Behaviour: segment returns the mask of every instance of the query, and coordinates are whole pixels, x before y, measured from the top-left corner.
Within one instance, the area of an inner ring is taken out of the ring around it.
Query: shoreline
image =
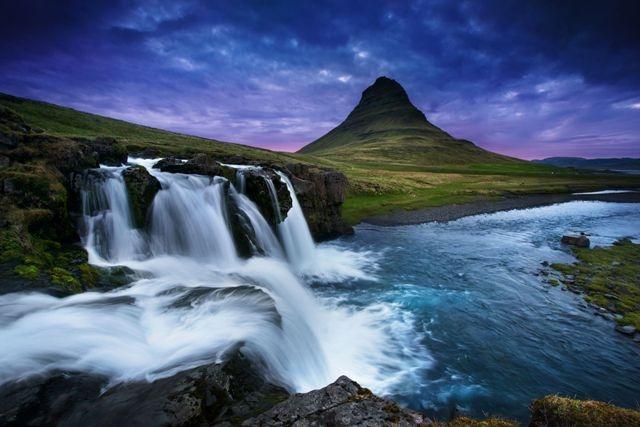
[[[640,203],[640,192],[630,192],[626,193],[590,194],[538,194],[505,198],[498,200],[483,200],[467,203],[424,208],[410,211],[397,211],[365,218],[360,222],[369,224],[387,227],[407,225],[414,225],[431,222],[447,222],[469,216],[492,213],[517,209],[522,209],[538,207],[573,201],[598,201],[624,203]]]

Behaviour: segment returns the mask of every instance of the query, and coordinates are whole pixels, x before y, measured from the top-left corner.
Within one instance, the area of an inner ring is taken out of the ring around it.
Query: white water
[[[430,362],[426,352],[415,339],[411,317],[392,304],[356,308],[342,305],[339,301],[318,299],[304,281],[303,266],[324,270],[313,277],[332,280],[368,277],[362,269],[375,267],[364,260],[372,254],[349,252],[332,245],[318,250],[314,245],[291,184],[284,176],[293,198],[293,207],[279,229],[285,251],[253,202],[230,187],[231,195],[249,220],[265,256],[255,256],[247,260],[238,258],[227,222],[223,179],[164,173],[149,168],[153,161],[132,160],[148,168],[163,184],[153,203],[148,230],[134,230],[120,168],[103,168],[104,180],[97,180],[85,195],[85,242],[92,263],[103,265],[125,265],[139,272],[141,278],[130,285],[107,293],[89,292],[60,299],[39,293],[17,293],[0,296],[0,340],[4,348],[0,355],[0,383],[55,369],[76,370],[105,374],[114,382],[166,377],[176,372],[219,359],[228,349],[241,345],[244,353],[264,362],[267,377],[299,392],[324,386],[341,375],[349,376],[382,394],[409,385]]]

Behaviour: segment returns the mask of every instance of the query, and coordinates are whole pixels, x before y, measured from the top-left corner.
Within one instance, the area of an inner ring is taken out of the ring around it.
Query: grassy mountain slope
[[[427,121],[425,115],[411,103],[407,94],[400,84],[393,80],[385,77],[381,77],[363,92],[360,102],[342,123],[322,137],[302,148],[299,153],[330,159],[348,158],[352,161],[359,162],[374,163],[383,161],[406,165],[432,165],[474,163],[514,163],[518,160],[484,150],[467,141],[454,138],[446,132]]]
[[[350,190],[343,208],[345,219],[354,224],[366,217],[398,209],[411,209],[533,193],[555,193],[596,190],[606,188],[640,188],[640,176],[599,174],[521,161],[485,151],[468,143],[460,142],[463,148],[458,150],[457,140],[424,120],[423,114],[409,103],[396,104],[394,112],[387,117],[383,114],[364,115],[357,118],[362,128],[371,117],[377,123],[371,127],[386,127],[385,123],[393,123],[397,132],[408,138],[409,133],[401,128],[403,123],[423,137],[430,132],[432,140],[423,139],[416,145],[391,143],[383,150],[371,149],[382,144],[378,141],[352,144],[344,132],[339,139],[335,132],[329,140],[341,143],[308,145],[299,153],[281,153],[165,131],[83,112],[42,102],[0,94],[0,105],[19,113],[31,127],[39,128],[47,134],[66,137],[85,137],[112,136],[122,142],[130,153],[152,148],[157,155],[209,153],[223,158],[233,156],[275,163],[306,162],[339,170],[346,174],[350,182]]]
[[[339,169],[347,175],[352,186],[344,207],[344,215],[349,222],[356,223],[366,217],[394,210],[408,210],[441,205],[530,194],[551,193],[562,193],[610,188],[640,188],[640,178],[610,174],[597,174],[524,161],[483,150],[468,141],[456,139],[441,129],[427,121],[423,113],[412,104],[402,86],[393,80],[382,77],[363,92],[360,102],[342,123],[322,137],[302,148],[299,152],[309,161]]]
[[[43,102],[26,99],[0,93],[0,106],[4,106],[20,114],[26,122],[50,135],[70,137],[83,137],[92,138],[102,136],[114,137],[124,142],[130,152],[140,151],[151,148],[164,155],[171,154],[186,154],[204,152],[224,156],[236,155],[248,158],[269,161],[291,161],[292,155],[242,145],[186,135],[135,124],[124,121],[101,116]]]

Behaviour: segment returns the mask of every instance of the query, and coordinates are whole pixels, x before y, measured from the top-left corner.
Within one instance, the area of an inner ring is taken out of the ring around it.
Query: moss
[[[96,268],[88,264],[85,263],[78,266],[78,270],[80,271],[82,283],[87,287],[93,287],[98,284],[101,277],[100,271]]]
[[[572,249],[577,261],[573,264],[554,264],[550,266],[566,276],[573,275],[573,280],[570,286],[576,288],[585,293],[585,299],[589,302],[614,313],[622,314],[622,318],[617,321],[623,325],[632,325],[640,330],[640,262],[640,245],[632,242],[628,239],[621,239],[609,247],[581,248]]]
[[[466,417],[462,416],[456,418],[451,421],[443,423],[439,422],[433,423],[434,427],[516,427],[519,425],[513,421],[495,417],[491,417],[486,419],[479,420]]]
[[[640,412],[634,410],[621,408],[602,402],[587,400],[578,400],[555,396],[548,396],[533,402],[531,406],[532,418],[530,425],[534,427],[551,426],[609,427],[620,426],[640,426]]]
[[[561,283],[555,278],[549,278],[548,280],[547,278],[547,283],[552,286],[557,286]]]
[[[26,265],[22,264],[14,267],[14,272],[19,276],[24,279],[30,280],[34,280],[38,278],[40,274],[38,267],[34,265]]]
[[[50,270],[50,276],[51,282],[66,289],[66,290],[75,293],[83,291],[82,286],[77,278],[68,271],[59,267],[55,267]]]

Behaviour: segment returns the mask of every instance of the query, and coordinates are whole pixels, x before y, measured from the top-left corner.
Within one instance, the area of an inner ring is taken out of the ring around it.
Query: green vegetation
[[[337,169],[346,174],[350,181],[350,192],[344,206],[344,217],[352,225],[367,217],[395,210],[410,210],[419,208],[529,194],[562,193],[597,190],[605,188],[640,188],[640,177],[617,174],[596,174],[523,161],[486,151],[468,141],[456,139],[427,121],[423,113],[413,106],[403,88],[393,80],[381,78],[364,91],[360,102],[343,123],[322,137],[301,149],[299,153],[310,162]]]
[[[349,178],[350,188],[343,209],[345,219],[353,225],[367,217],[395,210],[407,210],[530,194],[553,193],[564,193],[599,190],[605,188],[640,188],[640,176],[616,174],[596,174],[521,161],[485,151],[467,141],[457,140],[426,121],[421,112],[401,99],[396,99],[393,114],[389,114],[390,102],[382,107],[379,99],[373,101],[373,113],[370,104],[363,114],[329,133],[333,142],[330,149],[305,148],[298,154],[280,153],[169,132],[129,123],[40,102],[0,94],[0,106],[11,108],[39,131],[60,137],[76,137],[93,138],[103,136],[115,137],[131,152],[149,150],[157,155],[206,153],[225,158],[232,156],[281,164],[292,162],[305,162],[339,170]],[[59,150],[51,148],[50,155],[54,156]]]
[[[492,417],[485,419],[475,419],[467,417],[461,416],[447,422],[436,422],[432,424],[435,427],[517,427],[518,425],[516,422],[499,418]]]
[[[19,114],[27,123],[38,131],[55,136],[93,138],[106,136],[115,138],[123,142],[130,153],[147,149],[155,150],[160,155],[170,155],[174,154],[187,155],[203,152],[219,156],[238,156],[266,161],[281,162],[291,161],[293,156],[252,147],[185,135],[130,123],[123,121],[83,112],[47,103],[20,98],[5,94],[0,94],[0,105],[10,109]]]
[[[611,312],[622,315],[618,322],[622,325],[631,325],[640,331],[640,244],[635,244],[628,239],[621,239],[610,247],[582,248],[572,248],[578,261],[573,264],[552,264],[551,267],[567,276],[573,276],[573,281],[567,281],[567,286],[576,288],[584,292],[586,300]]]
[[[547,396],[532,403],[531,408],[532,414],[531,427],[561,426],[572,427],[617,427],[636,426],[640,425],[640,412],[634,410],[621,408],[603,402],[587,400],[578,400],[555,396]]]

